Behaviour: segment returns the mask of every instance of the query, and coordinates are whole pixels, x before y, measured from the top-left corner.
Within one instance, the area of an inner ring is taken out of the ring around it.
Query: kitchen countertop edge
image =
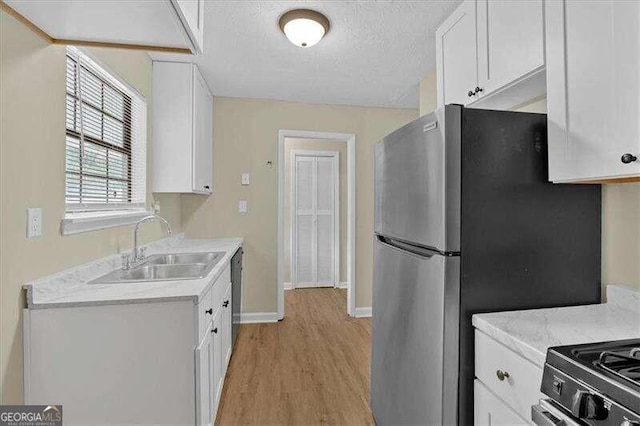
[[[89,286],[88,282],[104,274],[106,268],[113,268],[114,262],[119,261],[119,255],[113,255],[71,268],[31,282],[24,285],[27,295],[27,309],[34,310],[133,304],[191,301],[196,304],[215,282],[238,249],[244,244],[244,238],[202,239],[185,239],[183,233],[176,236],[156,241],[146,245],[149,250],[149,255],[160,253],[177,253],[211,251],[225,251],[224,255],[213,269],[203,278],[188,280],[160,281],[155,283],[99,284]],[[133,286],[142,286],[139,294],[107,296],[88,296],[86,300],[77,299],[69,300],[75,290],[79,288],[90,294],[92,289],[97,293],[106,288],[112,290],[115,294],[120,289]],[[72,277],[79,271],[84,271],[85,275],[90,273],[86,270],[96,269],[93,277],[81,283],[77,278],[75,283],[67,288],[62,282],[67,277]],[[34,302],[34,288],[38,286],[52,288],[60,293],[55,296],[49,297],[41,296]],[[171,294],[171,287],[175,287],[175,294]],[[216,248],[222,245],[224,249]],[[186,289],[186,292],[177,291]]]
[[[541,368],[543,367],[546,359],[546,352],[549,347],[612,340],[621,340],[635,338],[640,338],[640,291],[623,286],[609,285],[607,289],[607,303],[551,308],[478,314],[472,315],[472,325],[477,329]]]

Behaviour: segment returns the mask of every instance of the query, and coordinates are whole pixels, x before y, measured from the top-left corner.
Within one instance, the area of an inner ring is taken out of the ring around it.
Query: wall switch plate
[[[238,212],[241,213],[247,213],[248,209],[248,207],[247,200],[239,200],[238,207]]]
[[[42,236],[42,208],[27,208],[27,238],[36,238]]]
[[[249,185],[250,183],[250,174],[248,173],[244,173],[243,172],[241,181],[242,185]]]

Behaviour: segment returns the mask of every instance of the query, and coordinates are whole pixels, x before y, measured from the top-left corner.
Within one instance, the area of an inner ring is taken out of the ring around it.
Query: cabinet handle
[[[224,308],[228,307],[229,301],[227,300],[223,302],[223,307],[226,307]]]
[[[629,164],[638,160],[637,156],[635,156],[630,153],[625,153],[621,158],[622,163],[627,164]]]
[[[480,92],[483,92],[484,89],[479,87],[478,85],[475,89],[474,93],[476,94]]]
[[[208,190],[210,189],[210,186],[209,185],[205,185],[204,188]]]
[[[468,93],[468,97],[470,97],[474,96],[474,93],[471,89]]]
[[[212,333],[217,334],[218,332],[217,326],[216,328],[212,329]]]
[[[211,315],[212,315],[213,311],[211,307],[210,309],[206,310],[205,313]]]
[[[497,377],[500,381],[504,381],[506,379],[504,378],[509,378],[510,376],[508,372],[500,370],[497,370],[496,373]]]

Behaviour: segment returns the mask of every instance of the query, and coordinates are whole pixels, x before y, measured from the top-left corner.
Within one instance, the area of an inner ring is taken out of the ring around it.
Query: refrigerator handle
[[[395,250],[414,255],[420,258],[425,259],[429,259],[435,255],[440,253],[438,251],[426,248],[420,247],[397,240],[380,235],[376,235],[377,241],[384,245]]]

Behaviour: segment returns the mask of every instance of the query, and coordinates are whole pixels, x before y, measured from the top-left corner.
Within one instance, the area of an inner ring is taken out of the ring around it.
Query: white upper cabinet
[[[154,50],[163,50],[186,53],[202,53],[204,19],[203,14],[204,0],[129,0],[125,2],[113,1],[80,1],[58,0],[37,1],[29,0],[3,0],[7,5],[46,33],[54,42],[66,44],[81,44],[85,42],[139,46]]]
[[[205,81],[194,66],[193,81],[194,134],[193,157],[194,164],[193,169],[193,187],[194,191],[203,190],[206,192],[211,192],[212,188],[213,171],[212,167],[213,157],[213,98],[209,91]]]
[[[483,108],[508,109],[545,93],[544,28],[544,9],[543,0],[466,0],[441,26],[437,31],[436,39],[439,106],[454,103]]]
[[[436,33],[436,39],[438,90],[438,106],[455,103],[465,105],[476,99],[472,95],[478,82],[476,40],[476,7],[475,0],[470,0],[463,3],[440,27]]]
[[[186,63],[154,61],[153,65],[152,126],[152,192],[192,193],[211,194],[213,189],[213,97],[195,64]]]
[[[483,91],[478,94],[482,96],[486,93],[492,93],[534,72],[544,70],[544,39],[543,4],[542,0],[477,0],[478,55],[478,76],[479,86]]]
[[[185,23],[185,28],[194,46],[194,50],[198,53],[203,53],[203,44],[204,12],[204,0],[172,0],[177,12],[181,19],[181,21]]]
[[[636,1],[546,0],[547,104],[548,114],[549,173],[553,182],[602,181],[612,179],[632,179],[640,177],[640,2]]]

